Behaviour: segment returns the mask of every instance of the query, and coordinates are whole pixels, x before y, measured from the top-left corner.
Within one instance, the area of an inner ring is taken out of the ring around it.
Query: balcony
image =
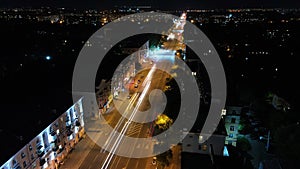
[[[13,168],[15,169],[22,169],[19,165],[15,167]]]
[[[65,122],[69,122],[70,120],[69,116],[66,116]]]
[[[46,160],[42,158],[40,158],[40,166],[43,166],[46,162]]]
[[[38,150],[37,153],[38,157],[42,157],[45,153],[44,151]]]
[[[64,149],[64,147],[60,148],[59,147],[57,154],[60,154]]]
[[[37,150],[40,150],[43,146],[40,144],[39,144],[36,146]]]
[[[79,121],[77,120],[75,123],[76,126],[79,127],[81,125]]]
[[[52,151],[56,152],[59,148],[57,145],[54,145],[52,149]]]
[[[69,130],[67,130],[67,136],[71,136],[69,135],[73,134],[73,131]]]
[[[53,141],[50,142],[56,144],[58,141],[56,137]]]
[[[52,136],[56,135],[56,133],[53,129],[51,132],[50,130],[50,135]]]

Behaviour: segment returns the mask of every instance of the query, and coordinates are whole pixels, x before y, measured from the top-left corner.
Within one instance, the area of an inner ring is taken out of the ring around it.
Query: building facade
[[[227,145],[231,145],[236,146],[237,138],[239,133],[238,128],[239,130],[240,118],[242,107],[227,107],[226,111],[225,120],[225,126],[228,136],[226,137],[225,144]]]
[[[187,152],[191,153],[204,154],[210,155],[223,156],[224,154],[225,143],[225,139],[227,135],[226,131],[224,127],[224,122],[225,121],[221,120],[216,129],[212,135],[203,133],[188,133],[185,137],[182,142],[182,152]]]

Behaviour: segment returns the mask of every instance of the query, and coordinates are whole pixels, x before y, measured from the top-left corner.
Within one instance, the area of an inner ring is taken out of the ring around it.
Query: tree
[[[168,129],[173,123],[173,120],[166,115],[164,114],[160,114],[159,116],[158,114],[156,121],[155,120],[155,125],[160,129],[164,131]]]
[[[238,127],[239,133],[243,134],[247,134],[251,132],[251,127],[249,123],[250,123],[247,119],[242,117],[240,121],[240,123]]]
[[[237,140],[237,148],[238,148],[242,151],[246,152],[250,150],[251,150],[251,145],[248,139],[244,137],[238,137]]]
[[[170,162],[171,158],[172,160],[173,155],[172,150],[169,150],[156,156],[157,164],[160,168],[164,168],[165,166],[169,166]]]

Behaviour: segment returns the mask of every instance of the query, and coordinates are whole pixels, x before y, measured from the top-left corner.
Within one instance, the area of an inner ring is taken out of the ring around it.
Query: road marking
[[[94,163],[97,158],[98,154],[96,155],[95,156],[93,160]]]
[[[140,132],[142,127],[143,127],[143,124],[139,123],[135,123],[134,125],[130,125],[129,128],[126,133],[128,137],[129,136],[130,136]]]

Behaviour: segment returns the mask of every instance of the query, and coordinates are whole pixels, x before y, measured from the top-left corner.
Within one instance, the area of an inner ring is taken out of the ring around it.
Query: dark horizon
[[[110,9],[116,6],[150,6],[155,9],[172,10],[200,9],[216,9],[239,8],[295,8],[300,8],[300,2],[296,0],[281,1],[275,0],[264,0],[260,1],[256,0],[255,1],[251,0],[237,1],[232,0],[226,1],[218,0],[202,2],[198,2],[194,0],[181,1],[177,0],[173,0],[172,2],[153,0],[148,1],[128,0],[117,0],[113,1],[107,0],[103,0],[102,2],[94,0],[90,0],[83,2],[78,0],[70,1],[72,0],[49,1],[27,0],[14,0],[13,2],[9,0],[3,0],[0,5],[0,8],[37,8],[42,7],[65,8],[90,9]]]

